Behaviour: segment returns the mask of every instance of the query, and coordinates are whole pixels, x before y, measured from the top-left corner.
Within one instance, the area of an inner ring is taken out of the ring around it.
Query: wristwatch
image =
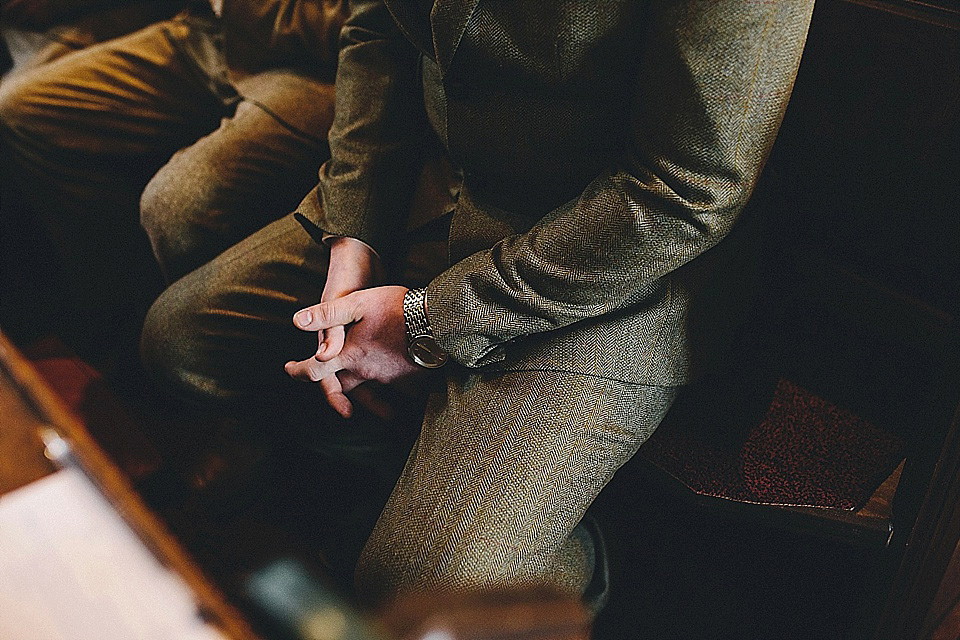
[[[403,299],[403,310],[408,348],[408,355],[413,362],[424,368],[433,369],[443,366],[448,361],[448,354],[437,344],[432,331],[426,311],[426,289],[409,289]]]

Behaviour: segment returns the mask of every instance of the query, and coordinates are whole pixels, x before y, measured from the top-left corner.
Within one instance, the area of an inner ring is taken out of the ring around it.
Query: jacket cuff
[[[384,260],[383,244],[379,240],[379,235],[376,229],[365,225],[360,221],[343,216],[332,215],[330,210],[323,205],[323,197],[319,185],[307,194],[295,210],[312,222],[323,231],[322,241],[329,246],[329,239],[337,237],[347,237],[362,243],[368,247],[379,259]]]
[[[456,276],[449,269],[432,280],[426,287],[426,305],[429,322],[438,345],[460,364],[472,368],[478,368],[504,361],[507,355],[504,343],[498,343],[474,329],[478,322],[482,320],[483,310],[478,308],[469,308],[463,303],[465,298],[459,291],[458,283],[453,280]]]

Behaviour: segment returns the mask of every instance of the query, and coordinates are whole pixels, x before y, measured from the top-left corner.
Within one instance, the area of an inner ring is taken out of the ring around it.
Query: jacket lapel
[[[479,0],[436,0],[430,15],[430,21],[436,58],[442,72],[446,72],[459,45],[469,19],[475,10]]]

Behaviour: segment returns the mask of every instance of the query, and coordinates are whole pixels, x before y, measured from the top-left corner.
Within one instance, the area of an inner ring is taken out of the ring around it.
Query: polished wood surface
[[[926,617],[921,638],[925,640],[956,640],[960,635],[960,545],[958,545],[942,580],[936,597]]]
[[[894,520],[898,529],[889,546],[889,572],[882,584],[889,592],[886,606],[880,593],[876,615],[882,638],[954,640],[960,636],[960,606],[951,597],[948,564],[960,537],[960,427],[955,417],[957,394],[955,371],[958,359],[949,349],[960,313],[960,192],[955,188],[960,171],[960,3],[953,0],[819,0],[795,93],[769,167],[779,178],[769,221],[780,243],[773,250],[805,255],[805,285],[826,300],[815,312],[798,315],[810,332],[810,319],[836,322],[837,310],[856,320],[838,332],[834,360],[812,361],[802,373],[827,377],[822,386],[837,389],[869,418],[901,428],[914,442],[894,493],[893,477],[858,514],[830,514],[855,520],[887,541],[887,523]],[[4,371],[0,379],[0,493],[51,472],[33,429],[45,423],[7,383],[12,378]],[[852,350],[844,343],[848,329],[875,332],[867,349]],[[887,381],[904,383],[892,393],[877,394],[875,381],[888,373]],[[5,367],[20,360],[4,352],[0,359]],[[874,358],[884,359],[889,372],[878,371]],[[7,425],[32,421],[33,427],[20,430]],[[847,357],[851,358],[845,369],[830,367]],[[912,351],[902,345],[915,340],[921,347]],[[874,303],[881,298],[895,301],[892,305]],[[649,584],[637,596],[648,599]],[[852,276],[843,280],[834,277],[838,271]]]
[[[1,368],[0,373],[0,495],[16,489],[51,473],[54,469],[53,465],[43,454],[43,448],[38,434],[44,423],[29,406],[10,376],[6,368]],[[0,361],[6,363],[10,357],[1,351],[7,346],[0,342]]]
[[[53,472],[55,468],[44,456],[44,446],[37,429],[52,429],[70,444],[72,455],[128,524],[151,549],[161,562],[182,577],[194,592],[198,606],[208,619],[222,629],[231,640],[253,640],[257,637],[242,616],[226,600],[215,585],[208,579],[170,534],[163,523],[146,507],[117,466],[110,461],[86,430],[66,408],[6,337],[0,334],[0,432],[0,492],[7,492]]]
[[[378,618],[381,625],[389,631],[390,636],[399,640],[590,640],[591,617],[580,603],[572,601],[570,597],[546,591],[518,591],[468,594],[417,594],[405,597],[386,607]]]
[[[29,360],[0,333],[0,496],[56,471],[56,465],[44,456],[44,443],[39,434],[52,430],[71,444],[71,455],[160,561],[181,576],[194,591],[199,609],[232,640],[255,640],[260,637],[247,621],[169,531],[165,523],[148,509],[129,482],[129,471],[152,467],[155,451],[138,452],[130,448],[130,438],[119,432],[112,416],[107,425],[93,424],[89,430],[80,417],[67,409],[64,400],[74,406],[78,389],[90,382],[90,372],[80,359],[55,367],[59,373],[52,376],[48,366],[52,352],[59,359],[71,358],[59,349],[29,349],[38,361]],[[402,598],[380,614],[378,627],[392,637],[414,640],[442,637],[481,640],[589,640],[591,619],[577,599],[550,593],[505,592],[473,595],[445,595]],[[328,627],[312,627],[303,638],[342,638],[336,624]],[[116,397],[81,417],[101,419],[118,408]],[[106,453],[91,431],[99,438],[121,437],[121,442],[104,442],[128,464],[123,467]],[[263,536],[264,532],[247,531],[244,535]],[[264,523],[253,519],[253,528]],[[269,624],[269,635],[278,628]]]

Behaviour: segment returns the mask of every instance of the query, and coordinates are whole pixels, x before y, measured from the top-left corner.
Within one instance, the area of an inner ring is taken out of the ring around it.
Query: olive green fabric
[[[533,2],[357,0],[342,34],[330,159],[320,171],[320,183],[298,208],[327,232],[355,237],[371,245],[385,260],[391,282],[420,286],[401,271],[422,253],[409,247],[427,234],[429,217],[453,210],[442,264],[427,277],[428,312],[437,338],[455,359],[430,397],[419,438],[357,566],[360,592],[373,601],[404,591],[546,585],[583,593],[591,576],[590,548],[577,524],[598,492],[658,425],[680,385],[696,370],[692,360],[722,341],[690,336],[697,296],[708,283],[735,289],[741,282],[721,269],[734,263],[707,251],[730,233],[753,189],[788,101],[812,8],[812,0],[654,0]],[[260,398],[271,377],[280,386],[282,361],[311,354],[316,341],[290,325],[292,311],[316,301],[322,288],[326,257],[288,217],[261,231],[171,287],[151,309],[143,346],[157,373],[184,394],[230,400]],[[331,432],[319,413],[303,421],[308,430]],[[425,217],[419,203],[425,191],[436,196]],[[448,189],[436,187],[437,168],[445,166]],[[300,393],[321,397],[315,386],[305,385]],[[431,175],[434,188],[424,188],[422,176]],[[700,321],[708,329],[727,323]]]
[[[576,527],[599,492],[655,429],[671,406],[676,389],[633,384],[567,372],[531,371],[483,375],[460,369],[447,376],[446,390],[432,395],[418,440],[357,566],[357,584],[362,598],[375,602],[402,592],[439,590],[461,592],[494,588],[552,587],[570,594],[584,594],[594,573],[594,542]]]
[[[321,172],[320,188],[300,208],[329,232],[358,237],[389,257],[392,236],[403,224],[409,179],[421,139],[437,135],[464,173],[450,236],[451,267],[428,285],[427,305],[438,342],[467,367],[497,363],[502,369],[552,369],[604,376],[637,383],[673,385],[689,381],[722,338],[689,335],[688,328],[726,324],[689,316],[710,270],[691,262],[728,235],[749,197],[772,145],[794,81],[813,6],[813,0],[594,2],[436,2],[428,21],[414,3],[389,2],[359,2],[345,30],[338,80],[337,116],[330,138],[334,157]]]
[[[294,438],[299,446],[319,451],[323,458],[371,470],[369,474],[400,479],[365,548],[356,576],[361,596],[371,603],[404,592],[436,589],[459,590],[550,585],[573,594],[584,593],[594,572],[594,538],[576,526],[600,490],[655,429],[673,401],[675,388],[631,384],[599,377],[548,371],[478,373],[453,363],[423,388],[431,393],[418,440],[416,429],[425,410],[417,397],[396,404],[396,419],[384,422],[360,410],[348,421],[326,409],[319,387],[292,381],[282,372],[285,360],[313,352],[317,337],[293,328],[290,319],[295,311],[319,299],[330,255],[288,214],[171,285],[151,308],[144,329],[142,346],[145,365],[174,393],[204,404],[217,404],[251,420],[262,438]],[[444,225],[435,223],[398,239],[412,250],[394,278],[412,287],[424,284],[442,268]],[[366,487],[356,487],[357,499],[370,499]],[[403,461],[414,439],[413,450],[403,468]],[[351,533],[365,538],[369,529]],[[333,554],[350,553],[342,549],[327,550]]]

